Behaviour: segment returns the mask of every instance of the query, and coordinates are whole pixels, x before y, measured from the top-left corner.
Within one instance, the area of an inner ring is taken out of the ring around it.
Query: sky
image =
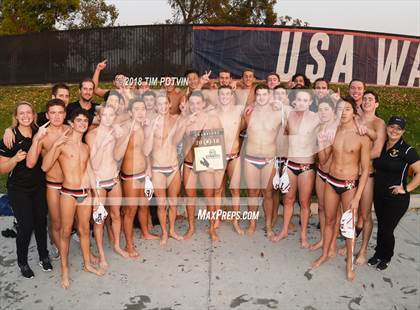
[[[321,1],[315,0],[278,0],[275,9],[278,16],[287,15],[300,19],[307,22],[313,27],[320,27],[392,33],[420,36],[420,0],[325,0]],[[144,25],[158,23],[164,23],[166,19],[171,19],[172,13],[167,0],[106,0],[107,3],[115,5],[119,11],[119,17],[116,24],[122,25]]]

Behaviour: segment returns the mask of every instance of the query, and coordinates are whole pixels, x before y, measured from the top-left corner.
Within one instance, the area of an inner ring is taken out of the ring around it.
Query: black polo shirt
[[[75,101],[77,102],[73,102],[67,105],[66,110],[66,117],[65,121],[68,122],[71,116],[72,112],[78,109],[83,109],[81,106],[79,101]],[[96,108],[97,104],[95,103],[91,103],[91,108],[88,110],[84,109],[88,112],[89,116],[89,125],[91,125],[95,116],[96,112]]]
[[[419,156],[414,148],[406,143],[403,139],[400,139],[393,147],[386,151],[386,141],[381,153],[380,157],[373,160],[373,164],[375,169],[375,194],[379,194],[392,197],[396,197],[392,193],[392,189],[389,189],[390,186],[399,185],[406,185],[409,166],[414,163],[420,160]],[[400,196],[407,196],[405,195],[397,195]]]
[[[40,157],[36,165],[32,168],[28,168],[26,165],[26,160],[23,160],[16,164],[15,168],[9,173],[7,183],[7,187],[8,189],[12,188],[22,190],[32,190],[36,189],[45,184],[45,176],[41,168],[42,162],[42,158]],[[3,140],[0,141],[0,156],[11,158],[11,157],[15,156],[18,151],[21,150],[28,152],[31,146],[32,142],[32,138],[23,137],[17,127],[12,129],[15,136],[15,142],[10,150],[4,145]],[[33,135],[37,132],[33,129]]]

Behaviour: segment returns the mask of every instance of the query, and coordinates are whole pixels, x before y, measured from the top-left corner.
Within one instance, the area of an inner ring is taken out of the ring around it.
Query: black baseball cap
[[[392,125],[396,124],[396,125],[400,126],[401,129],[405,129],[406,124],[406,120],[403,118],[399,116],[393,116],[389,118],[388,125]]]

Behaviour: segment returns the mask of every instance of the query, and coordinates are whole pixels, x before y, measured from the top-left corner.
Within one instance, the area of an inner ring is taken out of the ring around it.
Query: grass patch
[[[391,115],[397,115],[405,117],[408,124],[405,136],[406,141],[414,147],[419,153],[420,151],[420,89],[416,88],[388,87],[383,87],[369,86],[368,89],[374,91],[379,94],[380,104],[377,115],[386,121]],[[37,111],[43,110],[46,102],[50,97],[51,93],[51,87],[43,86],[14,87],[14,86],[0,87],[0,134],[4,134],[4,129],[10,126],[13,112],[16,103],[20,101],[28,101],[34,105]],[[73,85],[70,90],[71,98],[70,102],[74,101],[78,99],[78,85]],[[0,193],[6,192],[6,185],[7,175],[3,174],[0,177]],[[342,94],[348,92],[348,87],[343,85],[331,85],[332,90],[336,90],[339,86]],[[99,103],[103,102],[101,98],[95,97],[95,102]],[[110,88],[111,84],[105,84],[101,87]],[[416,189],[415,193],[420,193],[420,189]]]

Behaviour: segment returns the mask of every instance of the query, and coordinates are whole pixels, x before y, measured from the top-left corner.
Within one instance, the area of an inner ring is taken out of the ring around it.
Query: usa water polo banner
[[[258,79],[264,79],[267,73],[275,71],[280,75],[282,80],[288,80],[296,73],[304,73],[313,81],[322,76],[333,82],[349,82],[355,78],[360,79],[369,84],[418,87],[420,83],[420,37],[327,29],[313,28],[298,29],[294,28],[266,27],[216,26],[193,26],[193,57],[194,67],[203,72],[211,68],[226,69],[232,72],[236,76],[240,76],[244,68],[250,68],[254,70]]]

